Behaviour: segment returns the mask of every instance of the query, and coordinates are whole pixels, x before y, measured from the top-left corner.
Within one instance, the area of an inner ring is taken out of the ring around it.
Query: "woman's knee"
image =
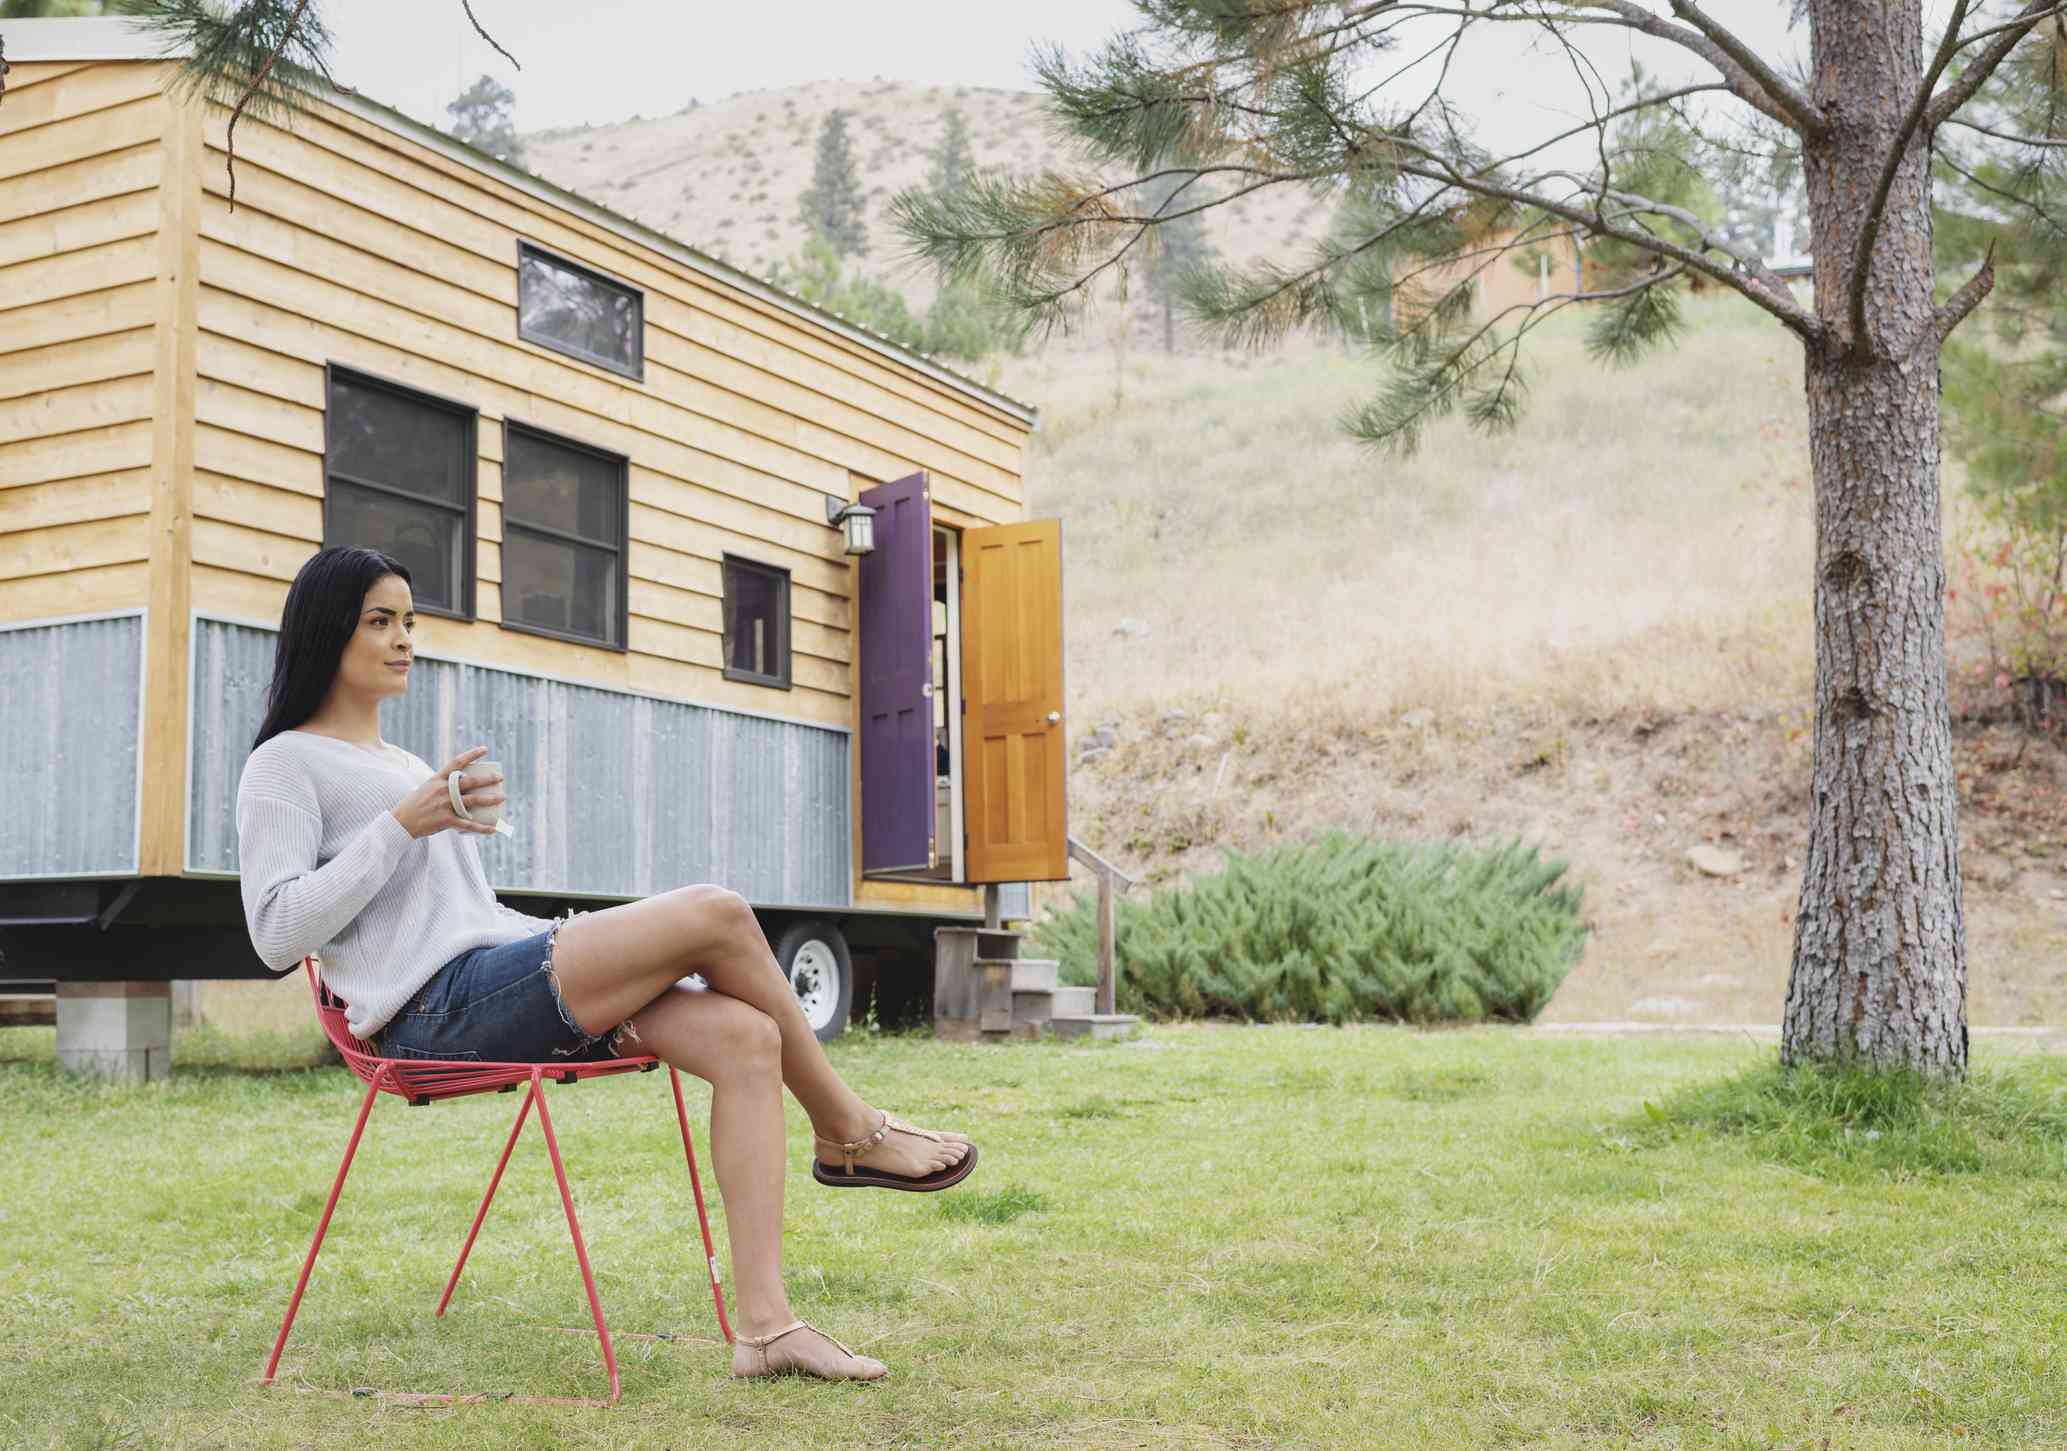
[[[712,884],[703,884],[680,889],[676,894],[685,927],[693,934],[719,940],[734,939],[750,931],[758,933],[758,923],[751,907],[743,896],[728,888]]]
[[[723,1053],[729,1068],[742,1076],[773,1077],[780,1081],[782,1040],[779,1026],[772,1017],[752,1005],[736,999],[721,999],[726,1005],[721,1030]]]

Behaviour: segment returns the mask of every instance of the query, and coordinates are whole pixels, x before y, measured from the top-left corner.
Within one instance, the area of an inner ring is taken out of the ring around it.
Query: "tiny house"
[[[1034,409],[355,93],[336,92],[286,123],[241,120],[231,207],[223,108],[183,97],[154,37],[110,18],[0,23],[11,69],[0,105],[0,683],[0,978],[58,981],[61,1051],[68,1015],[120,1056],[170,980],[262,975],[242,929],[233,809],[239,773],[259,721],[285,589],[304,559],[328,543],[381,548],[413,571],[421,667],[383,719],[387,736],[434,763],[478,741],[506,765],[514,836],[482,839],[492,885],[525,911],[604,905],[706,880],[733,886],[755,904],[823,1033],[845,1020],[857,960],[921,992],[937,927],[1024,914],[1025,882],[1067,876],[1060,522],[1025,520],[1023,479]],[[872,507],[873,548],[851,555],[841,514]]]

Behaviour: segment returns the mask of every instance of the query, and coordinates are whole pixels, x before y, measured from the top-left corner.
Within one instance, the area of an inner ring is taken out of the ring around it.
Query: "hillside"
[[[1803,395],[1792,342],[1746,304],[1715,298],[1694,304],[1685,341],[1626,373],[1593,366],[1562,319],[1537,334],[1530,411],[1516,435],[1489,440],[1445,421],[1407,461],[1364,450],[1341,434],[1335,420],[1375,377],[1369,363],[1311,343],[1263,356],[1045,355],[1008,364],[1002,385],[1044,408],[1029,479],[1032,513],[1064,517],[1073,832],[1153,884],[1217,865],[1222,846],[1247,847],[1334,827],[1420,838],[1528,836],[1573,863],[1595,931],[1587,956],[1548,1011],[1554,1021],[1777,1022],[1784,989],[1807,818],[1813,536]],[[2021,737],[1969,690],[1957,724],[1974,1022],[2014,1025],[2067,1019],[2067,980],[2057,952],[2067,926],[2067,756]],[[1703,843],[1739,854],[1742,872],[1705,877],[1686,856]],[[1976,659],[1972,617],[1954,607],[1952,655],[1962,671]],[[1948,462],[1948,514],[1955,537],[1969,522]]]
[[[540,132],[524,136],[525,165],[546,177],[758,275],[798,253],[806,237],[797,216],[797,200],[810,184],[819,124],[833,109],[845,109],[867,200],[868,271],[898,286],[922,306],[934,288],[924,270],[910,270],[902,261],[904,247],[887,222],[887,202],[899,189],[924,185],[948,108],[961,110],[977,165],[1027,172],[1082,167],[1050,133],[1037,94],[978,87],[923,86],[897,82],[826,81],[705,101],[674,115],[599,126]],[[1317,233],[1331,210],[1331,204],[1288,190],[1268,193],[1208,214],[1208,240],[1224,257],[1249,258]]]

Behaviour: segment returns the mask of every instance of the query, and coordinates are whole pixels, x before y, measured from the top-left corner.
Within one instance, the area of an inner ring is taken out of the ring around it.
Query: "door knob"
[[[1059,711],[1051,711],[1047,714],[1046,719],[1049,724],[1058,724],[1061,719],[1061,715]]]

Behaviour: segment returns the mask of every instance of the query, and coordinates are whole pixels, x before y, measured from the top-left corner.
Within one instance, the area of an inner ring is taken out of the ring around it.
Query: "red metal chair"
[[[346,1005],[324,986],[314,957],[303,961],[323,1030],[356,1076],[369,1085],[262,1379],[270,1385],[338,1198],[378,1093],[389,1092],[415,1105],[491,1091],[513,1091],[522,1083],[529,1088],[435,1313],[444,1314],[530,1110],[535,1102],[607,1370],[612,1405],[620,1398],[618,1367],[542,1089],[545,1079],[571,1084],[583,1079],[656,1069],[660,1060],[645,1056],[575,1063],[506,1063],[382,1058],[372,1045],[351,1035],[346,1025]],[[670,1067],[670,1080],[704,1244],[716,1315],[727,1344],[732,1340],[678,1072]]]

